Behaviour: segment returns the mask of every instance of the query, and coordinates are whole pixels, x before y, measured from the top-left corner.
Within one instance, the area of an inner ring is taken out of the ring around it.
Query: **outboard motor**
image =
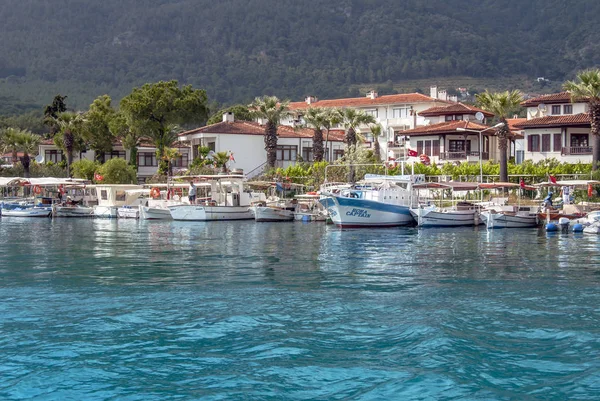
[[[562,232],[568,232],[570,221],[568,218],[562,217],[560,217],[558,223]]]

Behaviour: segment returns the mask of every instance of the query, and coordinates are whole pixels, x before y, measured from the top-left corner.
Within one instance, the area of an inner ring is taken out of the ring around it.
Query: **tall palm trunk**
[[[314,160],[315,162],[319,162],[323,161],[324,149],[323,138],[323,134],[322,130],[319,128],[315,130],[313,138],[313,144]]]
[[[498,148],[500,153],[499,157],[500,171],[500,182],[508,182],[507,150],[508,148],[508,126],[505,120],[503,118],[504,125],[500,129],[497,134],[498,140]]]
[[[30,178],[30,161],[31,161],[30,157],[27,152],[24,152],[24,156],[22,157],[21,162],[23,166],[24,170],[24,177],[26,178]]]
[[[12,152],[12,161],[14,167],[18,161],[18,157],[17,148],[15,147],[13,147]]]
[[[598,170],[598,164],[600,160],[600,102],[590,102],[590,130],[592,142],[593,149],[592,150],[592,170],[594,171]]]
[[[347,132],[346,135],[345,140],[347,145],[350,146],[356,145],[357,141],[356,133],[354,128],[350,127]]]
[[[275,167],[277,158],[277,144],[278,140],[277,135],[277,127],[270,122],[268,120],[266,124],[264,143],[265,141],[265,149],[267,153],[267,163],[268,167],[273,168]]]
[[[381,161],[381,151],[379,142],[378,137],[375,137],[374,140],[374,155],[377,161]]]
[[[71,177],[70,167],[72,163],[73,159],[74,135],[68,130],[64,132],[63,143],[65,149],[67,154],[67,177]]]

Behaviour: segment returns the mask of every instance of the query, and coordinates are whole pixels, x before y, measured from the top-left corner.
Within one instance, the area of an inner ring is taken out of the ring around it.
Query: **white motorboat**
[[[537,207],[496,206],[495,207],[481,211],[480,218],[487,228],[530,228],[538,226],[538,222]]]
[[[280,206],[273,205],[267,206],[255,205],[251,207],[251,208],[255,221],[260,222],[273,222],[294,221],[294,210]]]
[[[36,206],[34,207],[19,207],[8,209],[2,209],[2,217],[49,217],[52,212],[52,207],[40,207]]]
[[[306,222],[319,221],[327,221],[327,213],[319,201],[320,196],[316,192],[303,195],[298,195],[294,198],[297,200],[297,204],[293,214],[294,214],[294,220]]]
[[[171,220],[172,218],[171,213],[168,207],[178,205],[189,204],[188,198],[183,196],[183,189],[188,186],[184,184],[156,184],[152,186],[152,189],[145,190],[149,196],[146,203],[139,206],[139,215],[141,219],[162,220]],[[198,184],[198,191],[202,190],[202,185]],[[211,184],[206,184],[209,189]]]
[[[94,216],[102,218],[118,218],[118,209],[123,206],[136,206],[136,211],[138,206],[141,202],[139,198],[142,187],[138,185],[96,185],[95,188],[97,196],[98,205],[94,206]],[[138,190],[136,191],[128,191],[130,190]]]
[[[411,209],[411,213],[418,225],[424,227],[441,227],[464,226],[472,226],[482,224],[479,215],[480,207],[468,202],[460,201],[451,207],[442,207],[434,205],[425,206],[421,205],[417,208]],[[440,190],[440,196],[446,190],[452,190],[452,201],[454,204],[454,198],[455,192],[463,192],[477,190],[479,184],[468,182],[449,182],[439,183],[432,182],[413,185],[415,190]],[[441,198],[440,203],[445,202]]]
[[[84,206],[80,205],[66,205],[68,204],[63,205],[55,204],[53,207],[53,217],[93,217],[93,207]]]
[[[205,175],[190,177],[182,177],[182,179],[191,179],[210,184],[210,199],[203,201],[199,204],[194,204],[168,205],[173,220],[194,221],[239,220],[245,220],[254,219],[254,215],[250,208],[252,204],[261,201],[266,202],[266,197],[264,193],[256,193],[245,190],[244,186],[245,176],[231,173],[231,175]]]
[[[367,175],[363,181],[349,187],[345,185],[339,188],[331,187],[322,187],[320,203],[327,209],[328,213],[334,224],[343,228],[370,227],[390,227],[414,224],[414,220],[410,212],[410,207],[415,207],[412,186],[424,181],[424,175],[402,176],[391,176]]]
[[[127,206],[122,206],[117,209],[117,214],[118,218],[134,219],[138,219],[140,215],[140,211],[139,206],[131,206],[125,205]]]

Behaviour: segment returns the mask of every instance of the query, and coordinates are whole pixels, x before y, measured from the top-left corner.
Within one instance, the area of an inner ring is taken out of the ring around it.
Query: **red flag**
[[[234,162],[235,162],[234,156],[233,153],[230,153],[230,155],[229,159]]]
[[[523,190],[525,187],[525,183],[523,178],[521,178],[520,181],[520,186]]]
[[[97,181],[102,181],[104,177],[101,175],[97,173],[95,173],[94,176],[94,180]]]
[[[549,175],[549,181],[554,184],[558,183],[557,182],[556,178],[552,175]]]
[[[416,157],[418,156],[418,152],[414,150],[410,149],[407,149],[407,153],[408,157]]]

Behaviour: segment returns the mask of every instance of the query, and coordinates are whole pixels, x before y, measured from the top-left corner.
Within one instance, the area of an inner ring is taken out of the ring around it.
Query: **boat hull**
[[[31,208],[27,209],[4,209],[2,212],[2,216],[9,217],[49,217],[52,212],[51,208]]]
[[[209,221],[232,220],[250,220],[255,218],[253,214],[248,206],[212,206],[190,205],[180,205],[176,206],[168,206],[173,220],[182,221]]]
[[[294,215],[294,220],[296,221],[311,222],[321,222],[319,221],[325,222],[327,219],[327,215],[323,213],[311,213],[295,212]]]
[[[420,208],[421,209],[411,209],[411,214],[419,226],[424,227],[443,227],[466,226],[472,226],[481,224],[479,213],[475,210],[450,210],[444,211]]]
[[[95,205],[93,215],[94,213],[94,217],[103,218],[117,218],[118,216],[118,207],[114,206],[96,206]]]
[[[516,215],[504,213],[482,212],[481,217],[482,222],[489,228],[528,228],[537,227],[538,223],[537,214],[522,215],[516,214]]]
[[[294,221],[294,213],[290,210],[273,208],[265,206],[256,206],[251,209],[253,210],[255,221],[260,222],[275,222]]]
[[[138,219],[139,217],[139,208],[137,207],[129,207],[125,206],[127,207],[121,207],[117,209],[117,214],[118,218],[129,219]]]
[[[140,218],[147,220],[171,220],[172,218],[170,210],[167,208],[159,208],[144,206],[139,206]]]
[[[87,217],[93,217],[93,207],[77,207],[61,206],[57,206],[54,210],[54,217],[80,217],[78,218]]]
[[[333,223],[342,228],[379,227],[389,227],[413,225],[414,221],[408,206],[397,205],[362,199],[333,196],[329,196],[320,200],[321,204],[326,208]]]

